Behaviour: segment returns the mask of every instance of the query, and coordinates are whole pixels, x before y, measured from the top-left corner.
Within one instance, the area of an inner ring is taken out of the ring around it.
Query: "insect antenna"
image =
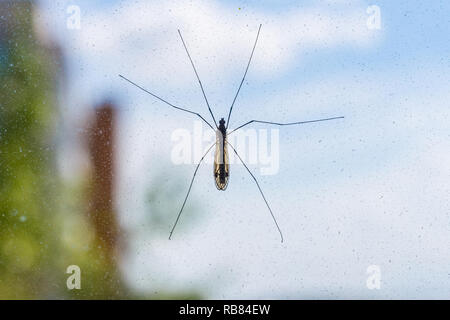
[[[206,152],[202,157],[197,165],[190,183],[190,185],[187,193],[182,206],[174,224],[169,236],[169,240],[171,240],[172,235],[177,225],[185,205],[191,190],[195,177],[200,165],[206,156],[212,148],[212,147],[216,145],[215,142],[214,144],[210,146]]]
[[[216,128],[218,128],[215,118],[211,109],[207,98],[201,81],[192,59],[190,55],[180,30],[178,30],[178,32],[184,47],[190,61],[193,68],[198,81],[205,100],[210,113],[213,119]]]
[[[236,131],[249,124],[254,123],[260,123],[276,125],[281,126],[297,125],[302,124],[318,122],[333,120],[339,119],[343,119],[345,117],[343,116],[338,116],[340,117],[335,117],[319,119],[304,121],[287,123],[283,123],[273,122],[258,120],[252,120],[247,122],[242,125],[239,126],[230,132],[229,131],[228,135]]]
[[[119,74],[119,78],[120,77],[133,85],[147,93],[163,102],[172,107],[179,110],[193,114],[197,116],[202,120],[214,131],[215,131],[211,124],[198,113],[179,107],[172,104],[160,97],[156,95],[142,87],[130,80],[122,75]]]
[[[283,243],[283,241],[284,241],[282,232],[272,211],[269,205],[261,188],[256,178],[253,174],[239,155],[234,147],[228,142],[226,143],[232,148],[234,152],[237,156],[248,172],[254,180],[264,200],[264,201],[270,212],[274,222],[277,228],[281,238],[281,242]]]
[[[230,108],[227,120],[227,124],[226,128],[228,129],[230,118],[233,108],[235,102],[242,86],[249,68],[251,62],[256,46],[259,36],[262,25],[261,23],[259,26],[259,28],[257,34],[256,39],[254,43],[250,57],[244,74],[237,91]]]

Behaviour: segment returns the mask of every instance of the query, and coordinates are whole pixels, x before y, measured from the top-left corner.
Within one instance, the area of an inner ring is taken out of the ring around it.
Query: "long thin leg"
[[[196,115],[202,119],[213,131],[215,131],[211,124],[207,121],[199,114],[195,112],[176,106],[172,104],[160,97],[154,94],[142,87],[132,81],[128,79],[122,75],[119,74],[119,78],[120,77],[125,80],[142,90],[147,93],[163,102],[172,107],[176,109],[190,113]]]
[[[245,163],[239,155],[235,149],[231,144],[227,142],[228,145],[232,148],[234,152],[237,156],[241,162],[247,170],[251,176],[254,180],[266,204],[270,212],[274,222],[279,232],[281,238],[281,242],[284,242],[283,235],[275,217],[271,209],[259,184],[257,180],[253,174],[249,169]]]
[[[174,224],[173,228],[172,228],[169,236],[169,240],[171,240],[172,235],[179,220],[185,205],[191,190],[195,177],[200,165],[205,157],[209,152],[215,144],[214,144],[212,145],[211,145],[203,156],[200,160],[196,168],[193,176],[186,196],[184,200],[183,204],[179,213]]]
[[[217,123],[211,109],[207,98],[201,81],[192,59],[190,55],[184,40],[181,34],[180,30],[178,30],[178,32],[184,47],[190,61],[193,68],[198,81],[205,100],[210,113],[217,128]]]
[[[313,120],[297,122],[287,123],[282,123],[265,121],[257,120],[252,120],[247,122],[231,131],[232,132],[227,133],[228,135],[251,123],[258,123],[271,124],[281,126],[295,125],[302,124],[318,122],[325,121],[340,119],[344,119],[344,116],[340,116],[338,117],[326,118]]]
[[[234,98],[228,114],[227,123],[226,128],[228,128],[229,123],[231,114],[233,109],[233,107],[239,93],[244,81],[250,65],[259,36],[262,25],[261,23],[259,26],[259,27],[255,42],[246,68],[244,75],[241,81],[236,94]]]

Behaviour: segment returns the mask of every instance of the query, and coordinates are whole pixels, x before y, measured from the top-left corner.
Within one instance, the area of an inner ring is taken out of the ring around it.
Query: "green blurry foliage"
[[[135,294],[124,284],[119,267],[120,247],[113,261],[98,241],[88,218],[89,177],[83,175],[73,185],[69,185],[58,177],[56,162],[57,147],[55,142],[58,135],[58,110],[57,91],[61,73],[59,51],[43,46],[37,38],[32,25],[33,2],[23,1],[2,1],[0,5],[0,121],[0,299],[126,299],[130,298],[179,299],[200,298],[197,294],[188,291],[184,293]],[[172,185],[169,192],[163,193],[160,187],[151,191],[149,197],[150,208],[154,213],[150,221],[155,228],[160,227],[168,210],[163,204],[170,203],[170,212],[175,213],[175,207],[171,198],[174,192],[186,192]],[[70,274],[65,273],[68,265],[78,265],[81,270],[81,290],[67,290],[66,281]]]
[[[107,261],[103,249],[96,244],[95,237],[87,221],[83,193],[84,185],[75,188],[63,186],[57,176],[55,160],[56,154],[53,140],[56,135],[58,114],[56,95],[58,77],[60,73],[58,62],[61,58],[52,50],[41,45],[32,28],[32,4],[26,1],[1,3],[0,7],[3,18],[0,22],[2,30],[0,41],[2,57],[0,71],[0,256],[0,299],[93,298],[128,298],[128,293],[119,276],[115,262]],[[82,271],[82,290],[67,290],[65,269],[71,264],[79,265]]]
[[[0,258],[0,298],[33,298],[53,296],[55,291],[49,283],[57,283],[56,262],[54,258],[61,249],[58,245],[58,234],[48,230],[57,230],[55,223],[55,190],[57,182],[54,177],[54,154],[51,140],[55,115],[55,96],[51,93],[53,84],[51,64],[44,48],[39,46],[31,30],[30,7],[26,5],[16,7],[3,3],[2,8],[9,15],[7,21],[2,20],[3,29],[1,41],[3,59],[0,90]],[[11,23],[20,25],[16,29]]]

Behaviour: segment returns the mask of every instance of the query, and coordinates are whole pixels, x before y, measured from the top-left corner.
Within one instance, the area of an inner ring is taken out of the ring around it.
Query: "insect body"
[[[175,109],[189,113],[198,117],[210,127],[216,134],[216,142],[209,147],[197,165],[185,198],[169,236],[170,240],[180,218],[191,190],[194,180],[200,165],[211,149],[215,146],[214,168],[213,172],[216,186],[218,190],[225,190],[228,185],[229,175],[228,146],[231,148],[255,182],[270,213],[280,235],[281,241],[283,243],[283,236],[276,219],[256,178],[239,155],[234,147],[228,142],[227,137],[238,130],[252,123],[258,123],[281,126],[295,125],[325,121],[340,119],[344,118],[343,116],[304,121],[285,123],[274,122],[261,120],[251,120],[237,127],[228,133],[228,126],[230,122],[230,117],[235,103],[249,68],[259,36],[261,28],[260,24],[258,31],[249,60],[235,96],[230,107],[226,123],[223,117],[217,125],[214,115],[211,109],[199,76],[180,31],[178,32],[199,84],[205,101],[214,124],[214,126],[209,123],[203,116],[195,112],[175,105],[156,95],[123,76],[119,75],[120,77],[164,103]]]
[[[225,120],[222,118],[219,122],[219,127],[216,132],[216,139],[214,163],[214,173],[215,183],[218,190],[223,190],[223,191],[227,188],[229,176],[229,164],[227,142],[227,137],[226,133]]]

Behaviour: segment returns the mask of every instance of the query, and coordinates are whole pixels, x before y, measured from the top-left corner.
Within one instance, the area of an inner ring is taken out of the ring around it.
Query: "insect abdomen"
[[[225,190],[227,187],[229,175],[229,165],[227,148],[226,139],[220,130],[217,130],[216,135],[216,147],[214,161],[214,173],[215,183],[218,190]]]

